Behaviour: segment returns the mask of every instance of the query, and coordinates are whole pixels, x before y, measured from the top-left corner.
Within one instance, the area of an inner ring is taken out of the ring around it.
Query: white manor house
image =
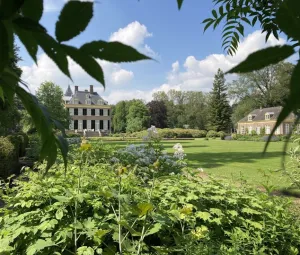
[[[76,132],[87,132],[85,131],[97,132],[100,134],[106,134],[110,133],[111,129],[111,107],[98,93],[93,91],[93,85],[90,85],[90,90],[80,91],[78,90],[78,86],[75,86],[74,95],[69,85],[66,92],[65,91],[64,100],[65,106],[69,111],[71,119],[69,130],[73,130]]]

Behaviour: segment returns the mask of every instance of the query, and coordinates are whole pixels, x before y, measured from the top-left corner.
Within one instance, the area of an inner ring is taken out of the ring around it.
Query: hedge
[[[206,136],[207,132],[208,131],[203,130],[191,129],[173,128],[175,129],[166,128],[164,129],[157,129],[158,133],[161,138],[202,138]],[[147,130],[143,130],[145,131],[136,132],[128,134],[123,134],[117,135],[119,134],[115,134],[112,136],[120,136],[124,135],[128,137],[135,137],[142,138],[146,136],[147,136],[148,133]]]
[[[14,165],[16,164],[17,154],[16,155],[15,145],[6,137],[0,137],[0,177],[5,179],[6,178],[12,174],[13,172]]]

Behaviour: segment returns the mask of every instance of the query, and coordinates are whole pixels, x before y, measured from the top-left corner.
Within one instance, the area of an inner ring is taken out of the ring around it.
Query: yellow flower
[[[154,168],[159,168],[160,164],[159,160],[156,160],[153,164]]]
[[[87,151],[91,149],[91,144],[85,143],[81,143],[80,150],[83,151]]]
[[[203,226],[197,227],[195,228],[197,229],[192,230],[191,233],[194,238],[198,240],[204,238],[207,234],[208,233],[208,229],[207,227],[202,225]]]
[[[121,175],[127,171],[127,167],[120,166],[117,170],[116,173],[117,171],[117,175]]]

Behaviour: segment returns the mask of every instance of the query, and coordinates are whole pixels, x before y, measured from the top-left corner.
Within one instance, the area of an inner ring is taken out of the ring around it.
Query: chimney
[[[93,94],[93,85],[90,85],[90,93]]]
[[[75,92],[78,92],[78,86],[75,86]]]

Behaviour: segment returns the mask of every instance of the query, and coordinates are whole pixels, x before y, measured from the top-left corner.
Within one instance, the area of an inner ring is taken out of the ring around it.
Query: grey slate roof
[[[97,92],[90,93],[89,91],[77,91],[71,98],[69,104],[73,104],[73,100],[76,99],[78,99],[78,104],[85,104],[86,99],[91,99],[91,105],[99,105],[98,101],[99,99],[102,100],[104,105],[106,105],[109,103],[103,99]]]
[[[68,87],[64,95],[65,96],[70,97],[74,94],[73,93],[71,89],[69,84]]]
[[[276,120],[278,117],[282,109],[282,107],[280,106],[278,107],[270,107],[268,108],[256,109],[251,112],[246,116],[239,121],[240,122],[248,122],[248,116],[251,115],[252,115],[252,121],[250,122],[261,121],[265,120],[265,114],[268,113],[272,113],[271,117],[270,115],[270,120]],[[295,116],[292,112],[288,117],[288,119],[292,119],[296,117]],[[266,121],[268,121],[267,119]]]

